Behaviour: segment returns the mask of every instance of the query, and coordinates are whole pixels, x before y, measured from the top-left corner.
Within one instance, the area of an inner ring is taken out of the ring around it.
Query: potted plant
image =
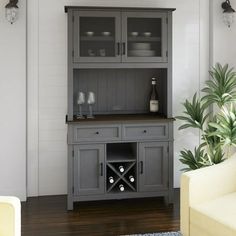
[[[236,96],[236,72],[231,68],[227,64],[223,66],[217,63],[210,72],[211,79],[205,82],[206,86],[202,90],[204,97],[197,97],[197,93],[195,93],[191,101],[187,100],[183,103],[184,111],[182,116],[177,116],[176,118],[183,121],[183,123],[178,130],[190,128],[199,129],[201,134],[201,142],[199,146],[195,147],[194,151],[184,149],[180,153],[180,161],[188,166],[182,170],[188,171],[216,164],[221,162],[228,158],[231,150],[232,146],[236,146],[236,110],[235,106]],[[214,108],[214,112],[208,112],[210,111],[213,106]]]

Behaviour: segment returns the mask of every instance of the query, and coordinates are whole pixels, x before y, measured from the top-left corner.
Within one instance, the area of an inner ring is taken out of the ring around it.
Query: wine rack
[[[115,144],[107,144],[107,156],[106,169],[107,173],[106,180],[107,193],[114,193],[121,192],[119,193],[136,192],[137,190],[137,185],[136,181],[137,175],[137,143],[117,143]],[[130,177],[132,179],[130,182]],[[113,180],[110,182],[111,178]]]

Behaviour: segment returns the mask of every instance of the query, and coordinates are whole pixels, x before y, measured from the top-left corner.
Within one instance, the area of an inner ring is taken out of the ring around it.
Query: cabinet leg
[[[68,195],[67,200],[67,210],[73,210],[73,201]]]
[[[164,201],[166,206],[168,206],[170,204],[169,200],[169,196],[164,196]]]
[[[173,194],[172,193],[168,194],[170,195],[164,196],[164,201],[167,206],[170,204],[173,204],[174,200],[173,202]]]

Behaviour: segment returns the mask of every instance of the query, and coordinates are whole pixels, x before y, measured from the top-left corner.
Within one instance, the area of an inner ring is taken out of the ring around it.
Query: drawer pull
[[[143,161],[140,161],[140,174],[143,174]]]
[[[97,135],[100,133],[98,131],[94,133]]]
[[[103,176],[103,163],[100,163],[100,176]]]
[[[143,133],[147,133],[147,130],[144,130]]]

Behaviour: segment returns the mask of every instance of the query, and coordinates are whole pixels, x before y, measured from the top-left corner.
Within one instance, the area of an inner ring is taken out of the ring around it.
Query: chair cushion
[[[11,204],[2,202],[0,202],[0,235],[3,236],[14,236],[15,228],[14,221],[15,223],[15,212],[14,208]]]
[[[194,225],[200,228],[209,233],[209,235],[221,236],[225,235],[230,236],[236,236],[236,193],[232,193],[221,197],[207,202],[195,205],[190,207],[190,224]]]

